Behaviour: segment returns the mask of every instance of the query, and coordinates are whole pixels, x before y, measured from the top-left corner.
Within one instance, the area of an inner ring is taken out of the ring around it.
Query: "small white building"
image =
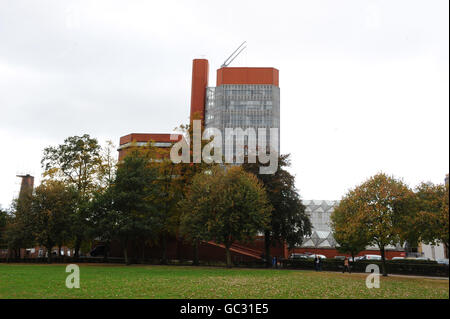
[[[421,251],[423,256],[432,260],[435,260],[448,258],[445,253],[445,247],[444,245],[440,243],[437,245],[429,245],[421,243],[420,246],[419,251]]]

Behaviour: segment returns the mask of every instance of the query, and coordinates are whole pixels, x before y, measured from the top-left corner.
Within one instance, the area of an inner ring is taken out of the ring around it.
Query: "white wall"
[[[426,257],[434,260],[438,259],[442,259],[445,258],[445,253],[444,251],[445,249],[443,244],[436,245],[438,246],[422,244],[422,252],[424,253],[424,257]]]

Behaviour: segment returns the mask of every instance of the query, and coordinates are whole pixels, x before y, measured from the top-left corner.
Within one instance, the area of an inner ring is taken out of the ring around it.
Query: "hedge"
[[[449,265],[439,264],[433,261],[428,261],[422,260],[418,261],[414,260],[387,260],[386,262],[387,272],[393,274],[417,275],[428,276],[449,277]],[[292,269],[314,269],[314,260],[308,259],[296,259],[292,260],[286,259],[282,261],[282,267]],[[353,272],[365,272],[366,267],[371,264],[379,265],[381,273],[382,265],[382,260],[365,260],[363,261],[350,262],[349,264]],[[343,271],[343,261],[334,259],[321,259],[321,269],[327,271]]]

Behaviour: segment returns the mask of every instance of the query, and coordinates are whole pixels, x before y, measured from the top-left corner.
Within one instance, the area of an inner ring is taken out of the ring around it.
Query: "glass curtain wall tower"
[[[278,130],[278,147],[277,152],[280,153],[280,102],[279,71],[274,68],[254,68],[232,67],[224,67],[217,70],[217,83],[216,87],[208,87],[204,77],[199,79],[197,83],[192,83],[193,89],[197,89],[200,82],[203,86],[206,83],[204,90],[205,97],[198,99],[199,103],[204,102],[204,106],[203,110],[197,105],[193,105],[191,100],[191,115],[194,109],[203,111],[204,129],[215,128],[221,131],[223,140],[221,149],[225,150],[225,129],[229,128],[233,129],[240,128],[245,131],[249,128],[254,128],[256,135],[260,127],[266,129],[266,139],[268,143],[271,137],[269,129],[274,128]],[[193,79],[197,79],[196,72],[200,74],[204,74],[204,66],[200,69],[198,66],[199,60],[194,60],[193,71]],[[248,145],[249,140],[245,137],[244,145]],[[258,141],[253,141],[256,145]]]

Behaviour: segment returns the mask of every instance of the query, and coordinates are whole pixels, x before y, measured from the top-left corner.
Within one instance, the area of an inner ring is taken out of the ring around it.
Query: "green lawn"
[[[133,266],[111,265],[90,265],[80,264],[80,289],[69,289],[65,287],[66,276],[65,265],[0,264],[0,298],[444,298],[449,299],[449,280],[395,277],[381,278],[381,288],[366,289],[364,274],[348,274],[307,271],[301,270],[235,269],[171,266]]]

